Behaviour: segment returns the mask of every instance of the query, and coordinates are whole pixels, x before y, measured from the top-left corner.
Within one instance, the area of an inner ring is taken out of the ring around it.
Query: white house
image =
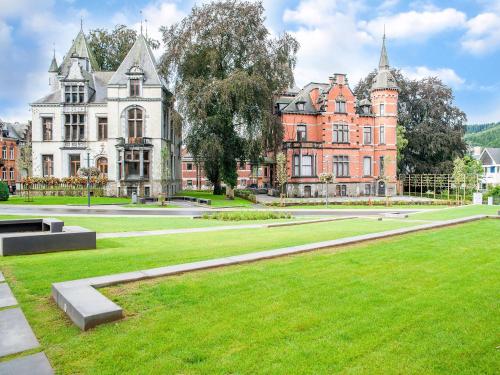
[[[147,196],[163,193],[172,194],[181,189],[181,129],[174,125],[173,97],[159,73],[154,56],[144,36],[140,34],[116,72],[101,71],[89,48],[84,33],[80,30],[62,63],[58,65],[54,55],[49,70],[49,94],[31,104],[32,120],[33,175],[64,177],[76,175],[80,167],[87,167],[87,154],[90,154],[90,166],[97,168],[110,179],[106,192],[111,195],[129,195],[134,191]]]
[[[500,185],[500,148],[485,148],[482,152],[480,156],[480,160],[483,166],[484,170],[484,176],[482,182],[484,188],[489,185]]]

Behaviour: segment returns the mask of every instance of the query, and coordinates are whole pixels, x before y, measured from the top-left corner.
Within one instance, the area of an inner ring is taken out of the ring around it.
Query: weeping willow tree
[[[209,179],[214,186],[214,193],[220,193],[220,184],[224,181],[230,196],[237,181],[237,160],[257,163],[264,147],[270,147],[281,125],[273,111],[273,96],[293,84],[293,69],[296,63],[297,41],[287,33],[273,39],[264,23],[264,9],[261,2],[225,0],[193,7],[191,13],[180,22],[170,27],[161,29],[165,48],[161,63],[162,72],[168,81],[173,84],[180,111],[188,124],[185,130],[187,148],[194,158],[201,161]]]

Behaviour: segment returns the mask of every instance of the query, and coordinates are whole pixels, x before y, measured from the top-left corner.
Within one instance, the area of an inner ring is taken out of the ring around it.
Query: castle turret
[[[374,133],[376,142],[379,146],[379,150],[376,150],[376,170],[381,179],[378,188],[380,192],[383,185],[385,192],[385,184],[395,182],[396,178],[396,155],[398,98],[399,89],[391,72],[386,47],[386,38],[384,33],[379,63],[377,73],[373,80],[371,89],[370,98],[372,106],[372,112],[375,116],[374,123]]]
[[[52,92],[57,90],[59,87],[58,76],[59,70],[56,59],[55,54],[55,50],[53,56],[48,72],[49,72],[49,87]]]

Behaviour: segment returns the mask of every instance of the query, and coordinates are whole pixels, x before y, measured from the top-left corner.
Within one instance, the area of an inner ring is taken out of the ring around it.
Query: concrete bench
[[[56,219],[49,218],[47,219],[42,219],[42,223],[43,229],[44,231],[48,230],[52,233],[59,233],[63,231],[64,223],[63,221]]]
[[[15,255],[21,255],[52,252],[70,250],[83,250],[96,248],[96,232],[77,226],[65,226],[63,221],[56,219],[21,219],[19,220],[0,220],[0,256]]]
[[[196,202],[200,204],[211,205],[211,199],[198,198]]]

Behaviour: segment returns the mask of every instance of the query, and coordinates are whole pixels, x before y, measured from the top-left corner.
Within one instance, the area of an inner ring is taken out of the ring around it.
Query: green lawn
[[[10,196],[8,201],[4,201],[0,202],[0,204],[8,204],[31,205],[66,205],[70,204],[81,205],[87,205],[87,197],[55,196],[38,196],[32,197],[33,202],[26,202],[25,197],[19,196]],[[101,197],[91,197],[91,204],[124,204],[132,202],[130,198]]]
[[[427,373],[494,374],[498,365],[498,337],[499,333],[498,294],[500,281],[498,277],[500,242],[491,240],[491,234],[500,232],[500,220],[489,220],[352,246],[345,252],[324,251],[252,264],[108,288],[102,290],[124,308],[127,319],[83,333],[70,323],[49,298],[51,282],[233,254],[387,229],[408,224],[392,221],[376,221],[365,219],[317,224],[313,226],[251,230],[192,235],[99,241],[99,250],[4,258],[0,260],[0,265],[50,361],[59,373],[120,374],[182,373],[186,374],[229,373],[248,374],[263,373],[282,374],[301,373],[328,374],[336,372],[374,374]]]
[[[226,199],[225,195],[214,195],[210,192],[204,191],[200,191],[185,190],[176,194],[179,196],[187,196],[205,199],[211,199],[211,207],[249,207],[253,205],[253,203],[247,200],[237,197],[234,198],[234,200],[230,200]]]
[[[497,215],[498,211],[500,211],[500,205],[493,206],[481,205],[469,205],[457,207],[444,209],[431,212],[424,212],[411,214],[409,217],[413,219],[430,220],[447,220],[476,215],[482,214],[489,215]]]
[[[192,228],[234,225],[243,225],[260,223],[283,222],[297,220],[293,218],[289,219],[255,220],[249,220],[233,222],[211,219],[197,219],[178,217],[105,217],[91,216],[93,217],[83,216],[76,217],[70,216],[64,216],[60,217],[54,216],[63,221],[66,225],[71,226],[78,225],[95,231],[99,233],[137,231]],[[0,220],[5,219],[37,218],[42,216],[4,215],[0,215]],[[54,217],[52,215],[47,216]]]

